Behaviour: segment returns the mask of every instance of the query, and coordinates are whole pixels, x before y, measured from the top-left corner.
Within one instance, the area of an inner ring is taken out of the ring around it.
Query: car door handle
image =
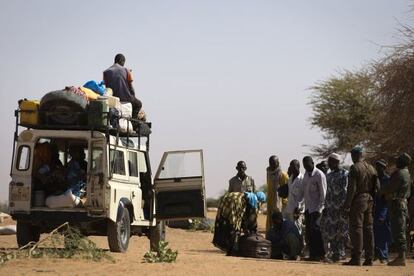
[[[181,182],[181,178],[174,178],[174,182],[175,182],[178,183],[176,182]]]

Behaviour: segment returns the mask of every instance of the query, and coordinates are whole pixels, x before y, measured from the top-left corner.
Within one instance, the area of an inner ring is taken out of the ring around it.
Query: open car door
[[[206,217],[206,205],[204,179],[204,173],[203,154],[202,150],[184,150],[182,151],[175,151],[165,152],[159,165],[154,181],[156,196],[156,217],[159,219],[168,220],[192,218],[202,217]]]

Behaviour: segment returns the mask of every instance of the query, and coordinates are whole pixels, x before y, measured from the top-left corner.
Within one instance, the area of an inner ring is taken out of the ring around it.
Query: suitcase
[[[270,259],[271,257],[271,241],[267,240],[262,236],[258,234],[254,234],[249,236],[245,235],[240,237],[239,240],[239,252],[240,256],[253,258]]]
[[[39,122],[39,101],[35,100],[29,100],[25,99],[19,101],[20,117],[20,122],[18,122],[22,125],[37,125]]]

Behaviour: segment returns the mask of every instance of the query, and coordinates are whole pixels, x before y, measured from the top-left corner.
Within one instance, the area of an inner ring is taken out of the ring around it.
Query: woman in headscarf
[[[215,228],[213,240],[213,244],[220,249],[227,252],[227,255],[232,255],[236,253],[235,251],[239,236],[243,233],[246,235],[256,232],[257,226],[257,215],[260,204],[266,200],[266,195],[262,192],[255,193],[249,192],[242,193],[236,192],[231,192],[224,195],[220,202],[215,222]]]

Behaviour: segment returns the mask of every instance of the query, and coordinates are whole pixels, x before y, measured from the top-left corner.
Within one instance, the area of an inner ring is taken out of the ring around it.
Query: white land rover
[[[72,129],[53,127],[26,127],[18,134],[20,126],[16,119],[16,128],[11,171],[11,181],[9,185],[9,207],[12,218],[17,221],[17,242],[20,247],[31,241],[38,241],[40,233],[45,233],[66,222],[76,227],[85,235],[98,235],[107,236],[110,250],[114,252],[126,252],[131,235],[145,235],[150,238],[151,248],[155,247],[165,234],[164,220],[206,217],[203,157],[202,150],[173,151],[164,153],[154,179],[152,177],[149,155],[149,135],[145,137],[138,135],[111,133],[107,131],[88,129]],[[48,181],[38,181],[36,174],[43,157],[41,152],[35,152],[38,144],[50,144],[53,149],[53,162],[58,163],[63,174],[71,158],[69,149],[74,146],[82,149],[84,154],[85,174],[85,188],[81,201],[72,207],[49,208],[45,205],[45,201],[49,196],[57,193],[62,184],[58,175],[48,177]]]

